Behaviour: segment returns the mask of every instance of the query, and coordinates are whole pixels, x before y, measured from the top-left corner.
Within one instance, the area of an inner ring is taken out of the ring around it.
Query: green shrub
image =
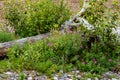
[[[0,43],[10,41],[15,39],[15,38],[14,34],[5,32],[0,31]]]
[[[62,0],[58,2],[60,3],[59,4],[55,4],[53,1],[49,0],[45,0],[39,1],[40,0],[33,1],[29,0],[25,1],[19,0],[21,1],[15,0],[11,0],[6,3],[5,12],[5,17],[8,21],[10,25],[14,27],[15,31],[16,34],[21,36],[23,37],[36,35],[40,33],[44,33],[50,31],[52,29],[58,29],[61,25],[62,24],[70,17],[70,13],[66,6],[64,5]]]
[[[10,68],[16,70],[21,70],[25,69],[29,70],[34,69],[41,72],[46,72],[48,68],[48,71],[52,73],[52,72],[56,72],[57,70],[62,69],[61,65],[64,65],[63,67],[67,65],[64,64],[70,63],[68,62],[73,62],[74,60],[72,61],[70,60],[76,57],[77,59],[78,57],[78,55],[76,55],[79,49],[81,43],[80,39],[77,39],[82,35],[76,34],[78,35],[74,34],[69,34],[63,35],[58,32],[55,32],[52,36],[46,39],[44,39],[34,43],[35,44],[29,45],[31,44],[25,44],[23,48],[17,47],[19,46],[14,46],[14,47],[10,49],[8,55],[10,63]]]
[[[15,46],[9,50],[8,56],[9,58],[9,64],[10,62],[9,68],[15,70],[20,70],[20,71],[24,69],[29,70],[33,69],[39,71],[39,72],[48,73],[50,74],[62,69],[65,71],[72,70],[75,68],[79,69],[81,71],[89,72],[93,73],[97,73],[99,74],[105,71],[107,71],[109,70],[117,64],[116,60],[118,59],[118,56],[120,52],[117,50],[119,50],[118,43],[111,43],[112,47],[113,45],[114,47],[114,49],[107,45],[108,44],[104,44],[101,42],[93,42],[90,49],[88,42],[90,37],[85,35],[83,36],[80,32],[84,33],[80,30],[76,31],[78,32],[73,32],[69,31],[65,34],[64,35],[58,32],[53,32],[49,38],[46,38],[36,42],[33,44],[25,44],[23,48],[21,48],[17,46]],[[117,46],[114,46],[115,44]]]

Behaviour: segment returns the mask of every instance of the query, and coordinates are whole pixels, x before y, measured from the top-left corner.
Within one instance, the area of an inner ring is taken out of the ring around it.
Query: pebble
[[[86,79],[89,80],[91,80],[91,78]]]
[[[58,80],[58,77],[53,77],[54,80]]]
[[[76,78],[79,80],[82,78],[81,75],[77,75]]]
[[[5,72],[4,74],[10,75],[14,74],[11,72]]]
[[[80,71],[76,70],[76,74],[79,74],[79,72]]]
[[[116,78],[112,78],[112,80],[118,80]]]
[[[95,80],[99,80],[96,76],[95,79]]]
[[[31,76],[26,79],[28,80],[32,80],[33,78]]]
[[[35,77],[34,80],[42,80],[41,77]]]

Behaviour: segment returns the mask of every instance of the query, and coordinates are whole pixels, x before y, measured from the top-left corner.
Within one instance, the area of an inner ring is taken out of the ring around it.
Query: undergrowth
[[[44,38],[32,44],[27,43],[22,46],[22,47],[16,44],[11,48],[8,51],[8,59],[5,60],[5,64],[2,63],[1,67],[0,65],[0,70],[11,70],[21,72],[19,71],[28,70],[35,70],[41,73],[45,73],[48,75],[50,75],[59,71],[59,70],[63,70],[64,72],[71,71],[75,69],[77,69],[81,71],[82,72],[89,72],[93,74],[101,74],[104,72],[109,71],[117,65],[119,64],[120,48],[120,43],[118,40],[118,38],[112,31],[113,28],[116,28],[116,23],[115,23],[118,19],[117,17],[119,13],[118,11],[115,15],[114,12],[107,8],[106,7],[103,3],[105,1],[98,1],[92,0],[89,4],[93,6],[95,8],[88,8],[85,14],[84,18],[85,18],[94,26],[94,30],[87,30],[84,26],[80,25],[79,29],[73,30],[66,30],[65,34],[63,34],[58,31],[51,31],[51,35],[48,37],[44,36]],[[118,8],[115,3],[113,6],[116,10],[115,9],[115,13]],[[90,74],[89,73],[88,77],[92,75]]]
[[[110,46],[102,41],[98,41],[90,42],[90,44],[88,44],[91,38],[91,35],[89,34],[84,34],[84,36],[80,33],[84,33],[80,30],[78,30],[74,32],[72,31],[68,31],[66,32],[68,33],[64,34],[59,33],[61,32],[55,31],[52,32],[50,37],[46,38],[46,37],[41,40],[31,44],[26,43],[23,47],[21,47],[18,45],[16,45],[9,49],[7,64],[6,69],[7,70],[21,71],[26,70],[35,70],[39,72],[48,74],[49,75],[53,73],[57,72],[60,70],[64,70],[64,72],[69,71],[76,69],[82,71],[100,74],[106,71],[108,71],[118,64],[116,61],[118,60],[120,46],[118,45],[117,41],[113,43],[109,43]]]

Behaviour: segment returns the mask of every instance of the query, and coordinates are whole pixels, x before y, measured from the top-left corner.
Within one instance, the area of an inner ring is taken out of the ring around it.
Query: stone
[[[58,77],[54,76],[56,77],[53,77],[54,80],[58,80]]]
[[[64,73],[64,71],[62,70],[58,71],[61,73]]]
[[[7,72],[3,74],[9,75],[12,75],[14,73],[10,72]]]
[[[62,76],[65,78],[69,77],[68,76],[68,74],[66,73]]]
[[[80,71],[76,70],[76,74],[79,74],[79,72]]]
[[[113,78],[111,79],[113,80],[117,80],[119,79]]]
[[[111,77],[112,73],[110,72],[105,72],[107,73],[103,74],[104,78],[108,78],[109,79]]]
[[[100,79],[103,80],[111,80],[107,78],[102,78],[104,79]]]
[[[65,78],[62,80],[71,80],[69,78]]]
[[[32,80],[33,78],[31,76],[26,79],[28,80]]]
[[[89,80],[93,80],[90,78],[86,79]]]
[[[76,78],[79,80],[82,78],[81,75],[77,75]]]
[[[96,76],[95,79],[95,80],[99,80]]]
[[[68,78],[72,78],[72,75],[68,74],[67,78],[68,76]]]

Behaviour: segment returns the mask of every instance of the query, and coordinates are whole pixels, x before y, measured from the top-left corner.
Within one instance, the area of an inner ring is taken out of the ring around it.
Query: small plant
[[[26,76],[25,75],[24,73],[19,73],[18,80],[24,80]]]
[[[97,74],[92,74],[88,72],[89,73],[84,73],[84,76],[83,76],[85,79],[92,78],[93,80],[97,77],[99,79],[103,78],[99,75]]]
[[[8,70],[8,65],[7,67],[8,61],[6,60],[0,60],[0,73],[4,72],[4,71]]]
[[[10,41],[15,39],[15,38],[14,34],[5,32],[0,31],[0,43]]]

